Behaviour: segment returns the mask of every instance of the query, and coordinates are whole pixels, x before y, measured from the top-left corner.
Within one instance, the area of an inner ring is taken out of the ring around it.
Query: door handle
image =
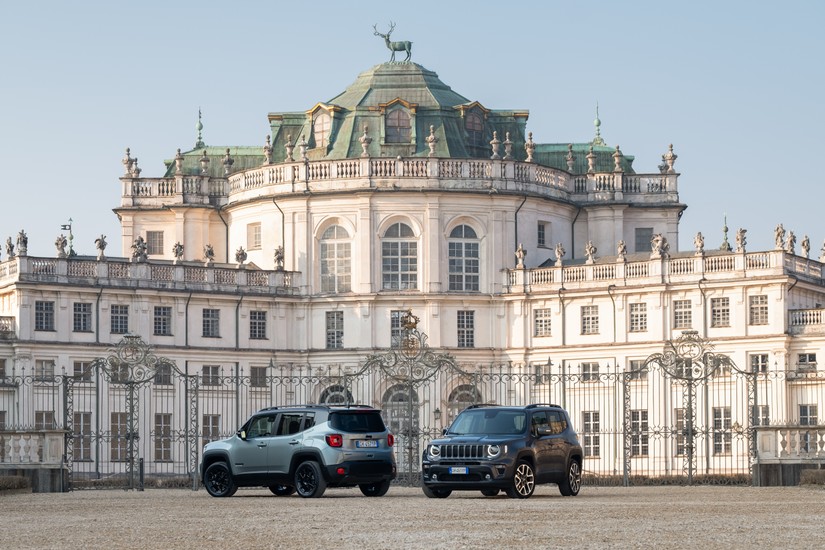
[[[256,445],[260,448],[264,448],[268,445],[264,442],[261,442]]]
[[[290,445],[295,445],[299,444],[299,440],[294,439],[290,441],[289,442]]]

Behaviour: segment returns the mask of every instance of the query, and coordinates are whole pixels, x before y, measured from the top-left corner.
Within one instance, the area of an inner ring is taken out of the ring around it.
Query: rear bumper
[[[390,461],[376,460],[371,461],[348,461],[326,467],[327,481],[330,485],[356,485],[366,483],[372,483],[395,479],[397,473],[395,463]]]

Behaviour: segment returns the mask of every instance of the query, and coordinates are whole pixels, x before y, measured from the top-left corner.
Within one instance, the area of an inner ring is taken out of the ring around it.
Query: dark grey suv
[[[479,490],[486,496],[495,496],[503,489],[510,498],[527,498],[531,496],[537,484],[556,483],[563,496],[576,496],[580,490],[583,452],[566,410],[556,405],[533,404],[523,407],[512,407],[485,405],[474,405],[461,412],[445,432],[443,438],[431,441],[425,448],[422,459],[423,491],[430,498],[446,498],[455,490]]]
[[[365,496],[384,496],[397,474],[393,451],[394,437],[386,428],[379,410],[364,406],[343,406],[306,405],[289,407],[271,407],[257,412],[230,438],[205,444],[200,466],[201,479],[209,494],[216,497],[231,497],[240,486],[267,486],[276,496],[287,496],[296,492],[303,497],[320,497],[327,487],[349,487],[357,485]]]

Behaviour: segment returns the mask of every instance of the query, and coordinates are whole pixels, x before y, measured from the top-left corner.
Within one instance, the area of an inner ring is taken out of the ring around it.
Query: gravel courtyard
[[[384,498],[365,498],[358,489],[329,489],[323,498],[275,497],[266,489],[243,489],[230,499],[212,499],[204,490],[148,489],[144,492],[115,490],[46,494],[0,494],[2,547],[9,549],[42,548],[172,549],[203,548],[240,549],[271,548],[451,548],[544,548],[567,547],[592,548],[799,548],[820,546],[822,538],[822,519],[825,515],[825,489],[818,487],[753,488],[749,487],[654,487],[624,488],[584,487],[577,498],[562,498],[554,485],[539,487],[533,497],[524,501],[504,497],[487,498],[476,492],[455,493],[447,499],[427,499],[419,489],[393,487]]]

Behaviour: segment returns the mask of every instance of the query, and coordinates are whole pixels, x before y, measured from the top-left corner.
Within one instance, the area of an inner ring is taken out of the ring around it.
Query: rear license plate
[[[378,441],[376,440],[356,440],[356,447],[359,448],[377,448],[378,446]]]
[[[466,467],[450,467],[449,469],[449,473],[452,474],[467,474],[468,472],[468,468]]]

